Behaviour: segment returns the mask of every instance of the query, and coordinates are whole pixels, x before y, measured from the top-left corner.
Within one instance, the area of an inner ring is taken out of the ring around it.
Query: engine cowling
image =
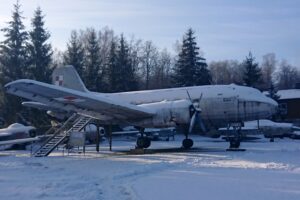
[[[142,127],[168,127],[173,126],[176,124],[188,124],[190,121],[190,110],[191,102],[188,100],[178,100],[176,101],[165,101],[147,104],[139,105],[141,106],[156,111],[156,115],[151,119],[147,119],[140,122]]]
[[[66,120],[66,119],[71,115],[66,112],[60,112],[50,111],[51,110],[47,111],[47,114],[51,117],[55,119],[55,120],[62,121]]]

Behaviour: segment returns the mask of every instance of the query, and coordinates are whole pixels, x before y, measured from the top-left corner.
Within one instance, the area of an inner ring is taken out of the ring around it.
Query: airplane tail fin
[[[80,77],[75,69],[72,65],[67,65],[65,66],[59,67],[54,70],[52,74],[52,83],[55,85],[57,85],[71,89],[80,91],[84,92],[88,92],[88,91]]]

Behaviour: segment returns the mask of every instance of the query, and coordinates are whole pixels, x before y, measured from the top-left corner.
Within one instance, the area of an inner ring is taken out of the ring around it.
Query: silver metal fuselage
[[[120,99],[133,104],[151,109],[156,111],[156,115],[151,119],[145,119],[138,121],[129,122],[142,127],[168,127],[180,124],[190,124],[190,107],[191,103],[188,97],[187,91],[189,93],[193,102],[197,102],[201,96],[200,104],[201,112],[201,116],[205,124],[216,128],[225,126],[229,123],[246,121],[260,119],[265,119],[270,117],[276,112],[277,104],[275,101],[265,96],[258,90],[253,88],[231,84],[232,85],[218,85],[202,86],[188,87],[154,90],[149,90],[133,92],[106,94],[107,97]]]

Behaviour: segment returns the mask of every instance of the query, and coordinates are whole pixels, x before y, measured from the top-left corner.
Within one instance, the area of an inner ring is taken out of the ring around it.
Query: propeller
[[[189,129],[189,133],[191,133],[194,127],[196,122],[198,123],[200,127],[203,132],[206,132],[206,130],[205,126],[201,117],[201,111],[202,111],[200,107],[200,103],[203,95],[202,92],[198,100],[198,103],[194,104],[192,100],[190,95],[188,91],[187,90],[187,94],[189,98],[189,99],[191,102],[191,107],[193,110],[192,116],[190,122]]]

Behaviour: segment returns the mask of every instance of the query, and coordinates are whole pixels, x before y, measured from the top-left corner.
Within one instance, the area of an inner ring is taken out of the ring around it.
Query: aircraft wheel
[[[240,141],[235,139],[234,139],[230,141],[230,148],[239,148],[240,146]]]
[[[182,142],[182,144],[183,148],[188,149],[192,147],[193,145],[193,140],[191,139],[184,139]]]
[[[145,140],[144,147],[145,148],[146,148],[150,147],[151,143],[151,140],[150,139],[146,137],[147,138],[142,138]]]
[[[149,138],[145,137],[139,137],[137,140],[136,144],[137,148],[148,148],[151,144],[151,140]]]

